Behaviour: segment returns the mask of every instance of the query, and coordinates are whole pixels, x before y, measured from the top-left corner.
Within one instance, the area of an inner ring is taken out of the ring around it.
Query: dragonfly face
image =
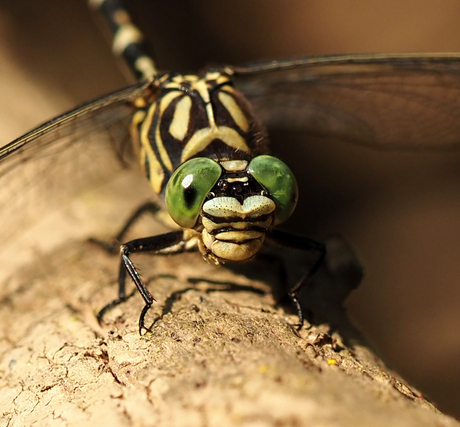
[[[218,264],[227,261],[243,261],[253,257],[261,247],[266,233],[273,225],[281,223],[289,217],[297,202],[297,187],[295,179],[289,168],[277,158],[266,155],[256,156],[249,164],[246,160],[216,162],[207,158],[199,158],[191,159],[175,171],[168,183],[166,191],[166,202],[170,216],[181,227],[194,229],[202,234],[198,239],[198,246],[204,257]]]

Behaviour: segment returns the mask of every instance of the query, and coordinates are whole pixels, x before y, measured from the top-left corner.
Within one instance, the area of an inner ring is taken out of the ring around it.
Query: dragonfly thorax
[[[156,79],[152,84],[157,86],[151,89],[155,96],[146,99],[134,116],[132,130],[132,139],[141,164],[156,193],[163,197],[167,182],[176,168],[193,157],[207,157],[216,160],[248,160],[256,155],[267,153],[267,142],[264,129],[254,117],[248,103],[242,95],[234,89],[228,75],[216,71],[207,73],[203,78],[193,75],[165,75]]]

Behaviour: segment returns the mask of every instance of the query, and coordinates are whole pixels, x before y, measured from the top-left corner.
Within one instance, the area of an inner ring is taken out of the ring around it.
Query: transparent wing
[[[29,227],[36,219],[40,219],[49,211],[67,203],[78,193],[89,186],[98,186],[106,182],[126,165],[120,159],[120,152],[126,145],[133,108],[130,102],[143,93],[148,83],[140,83],[83,105],[56,118],[38,127],[0,149],[0,210],[1,216],[0,241],[5,242],[20,229]]]
[[[250,66],[233,68],[235,87],[244,93],[252,104],[256,113],[269,129],[287,129],[304,131],[313,137],[338,140],[385,149],[443,149],[460,146],[460,54],[404,54],[398,55],[358,55],[319,57],[290,61],[273,61]]]

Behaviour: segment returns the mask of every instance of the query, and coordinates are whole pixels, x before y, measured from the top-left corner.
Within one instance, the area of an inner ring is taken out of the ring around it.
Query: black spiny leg
[[[146,213],[150,213],[154,216],[159,212],[160,208],[155,202],[149,201],[140,206],[128,219],[123,227],[111,241],[107,242],[94,238],[89,238],[90,242],[95,243],[101,247],[107,252],[111,254],[116,254],[120,245],[119,242],[123,241],[124,237],[129,230],[139,219],[141,217]]]
[[[326,250],[323,244],[302,236],[288,233],[278,230],[273,230],[269,237],[274,242],[279,245],[296,249],[307,251],[314,251],[318,253],[318,257],[312,266],[308,271],[290,290],[288,294],[292,300],[296,308],[299,320],[297,327],[300,331],[304,322],[304,315],[298,297],[303,287],[309,282],[323,262],[326,254]]]
[[[145,305],[141,313],[139,320],[139,333],[142,334],[142,329],[149,330],[145,326],[144,319],[147,312],[155,300],[149,292],[141,278],[139,273],[128,255],[135,253],[150,251],[156,253],[161,253],[176,254],[184,251],[185,242],[183,238],[183,231],[176,231],[161,235],[133,240],[125,244],[121,245],[121,257],[119,275],[118,281],[119,285],[118,298],[109,303],[101,309],[97,315],[97,318],[100,324],[104,315],[107,310],[125,301],[130,297],[126,295],[126,289],[125,285],[127,272],[130,276],[145,301]]]

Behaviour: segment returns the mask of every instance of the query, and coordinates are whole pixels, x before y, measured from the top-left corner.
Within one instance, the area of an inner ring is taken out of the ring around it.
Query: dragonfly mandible
[[[154,301],[129,257],[134,252],[178,253],[195,248],[210,262],[243,261],[252,258],[263,246],[265,240],[314,252],[317,258],[304,279],[293,286],[290,294],[297,308],[300,327],[303,322],[303,314],[297,297],[303,284],[314,274],[324,256],[324,245],[310,239],[285,233],[273,228],[287,219],[295,206],[297,195],[295,178],[287,165],[269,153],[267,127],[302,129],[310,134],[332,136],[348,142],[380,148],[441,149],[457,146],[460,138],[460,88],[459,84],[460,54],[347,55],[264,62],[243,67],[229,66],[208,70],[197,76],[157,72],[155,64],[145,45],[142,33],[132,22],[122,2],[114,0],[92,1],[106,17],[114,33],[114,51],[126,59],[138,78],[139,83],[87,103],[42,125],[0,149],[0,182],[12,182],[18,169],[42,161],[44,174],[54,154],[84,145],[88,136],[109,132],[114,135],[113,140],[120,142],[129,131],[142,168],[152,186],[157,201],[140,207],[128,224],[147,211],[155,214],[166,210],[181,229],[164,235],[134,240],[122,245],[118,297],[102,309],[98,316],[100,320],[107,309],[126,300],[125,283],[128,274],[137,286],[145,302],[139,321],[140,332],[144,327],[144,317]],[[122,241],[125,229],[117,237]],[[369,108],[369,97],[374,108]]]

